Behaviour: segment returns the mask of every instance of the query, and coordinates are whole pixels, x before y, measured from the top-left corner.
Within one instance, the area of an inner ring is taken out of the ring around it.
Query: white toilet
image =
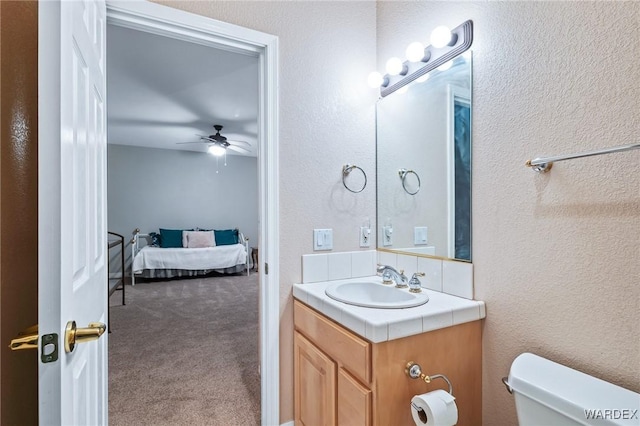
[[[530,353],[523,353],[513,361],[506,385],[514,394],[519,426],[527,426],[624,425],[640,426],[640,394],[628,390]]]

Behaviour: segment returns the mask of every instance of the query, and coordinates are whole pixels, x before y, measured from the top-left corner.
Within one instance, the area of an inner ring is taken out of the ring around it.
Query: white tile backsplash
[[[343,252],[332,253],[310,254],[302,255],[302,283],[311,283],[323,281],[329,281],[353,278],[372,276],[376,274],[375,264],[377,252],[373,250],[365,251]]]
[[[419,257],[417,260],[418,264],[417,268],[419,272],[425,273],[424,277],[420,278],[423,288],[427,288],[436,291],[442,292],[442,265],[443,261],[439,259],[425,258]]]
[[[378,254],[378,264],[390,266],[394,268],[398,267],[397,266],[397,255],[394,253],[385,252],[379,251]]]
[[[471,263],[452,261],[443,261],[442,276],[443,288],[443,292],[449,294],[469,299],[473,299],[473,266]]]
[[[326,254],[311,254],[302,256],[302,278],[303,283],[308,283],[324,281],[328,281],[328,259]]]
[[[342,253],[335,253],[327,254],[328,262],[328,280],[337,280],[342,279],[351,278],[352,262],[352,254],[349,252],[344,252]]]
[[[368,251],[363,251],[351,252],[352,259],[351,268],[351,277],[355,278],[360,277],[371,276],[376,274],[376,267],[375,262],[376,256],[376,252],[372,250]]]
[[[403,270],[409,280],[413,274],[417,272],[417,256],[402,255],[398,254],[397,257],[397,270],[399,271]]]

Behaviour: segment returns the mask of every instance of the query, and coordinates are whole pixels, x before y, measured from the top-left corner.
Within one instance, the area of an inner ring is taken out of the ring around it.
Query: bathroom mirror
[[[378,248],[420,255],[471,261],[471,102],[472,70],[471,51],[444,65],[451,65],[448,69],[439,68],[430,72],[427,79],[421,82],[417,80],[406,87],[378,101],[376,111],[377,152],[377,206]]]

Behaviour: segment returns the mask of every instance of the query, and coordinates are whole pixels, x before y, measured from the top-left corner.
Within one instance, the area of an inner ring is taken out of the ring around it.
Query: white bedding
[[[232,267],[239,264],[246,264],[247,254],[244,244],[235,244],[233,245],[226,245],[204,248],[163,248],[146,246],[139,251],[136,255],[133,262],[133,272],[137,274],[146,269],[168,269],[201,270],[220,269]]]

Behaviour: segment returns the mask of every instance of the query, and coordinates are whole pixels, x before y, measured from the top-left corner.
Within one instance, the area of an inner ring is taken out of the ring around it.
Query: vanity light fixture
[[[383,84],[384,80],[383,75],[376,71],[369,73],[368,79],[368,83],[371,88],[377,88],[381,86]]]
[[[401,74],[404,70],[406,74],[405,68],[405,66],[403,63],[400,59],[396,57],[392,57],[387,61],[386,66],[386,70],[389,75],[395,76]]]
[[[431,44],[436,48],[442,48],[446,46],[450,46],[456,43],[457,39],[457,35],[451,32],[449,28],[445,26],[439,26],[434,29],[431,34],[430,39]]]
[[[406,55],[407,59],[411,62],[417,62],[421,61],[424,57],[424,45],[419,42],[414,42],[409,44],[406,50]]]
[[[407,48],[406,54],[408,59],[404,62],[395,57],[388,60],[386,64],[387,75],[373,78],[374,72],[369,75],[368,82],[370,86],[379,88],[381,97],[385,97],[414,81],[425,81],[429,72],[443,65],[448,69],[453,59],[462,54],[470,48],[473,40],[473,22],[468,20],[451,30],[443,26],[437,27],[431,34],[431,45],[424,48],[420,51],[421,44],[417,42],[411,43]]]

